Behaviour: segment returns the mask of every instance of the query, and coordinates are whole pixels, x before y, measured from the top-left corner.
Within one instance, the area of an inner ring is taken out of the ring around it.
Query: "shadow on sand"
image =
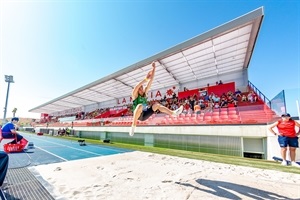
[[[203,179],[197,179],[196,182],[201,185],[199,187],[188,183],[174,182],[177,184],[184,185],[182,186],[192,187],[198,190],[212,194],[216,196],[224,198],[238,200],[236,199],[241,199],[243,198],[239,196],[230,191],[230,190],[253,199],[259,200],[270,199],[291,199],[291,198],[284,196],[271,192],[251,187],[233,183],[228,182],[211,180]],[[205,186],[206,187],[211,189],[205,189],[202,187],[201,186]]]

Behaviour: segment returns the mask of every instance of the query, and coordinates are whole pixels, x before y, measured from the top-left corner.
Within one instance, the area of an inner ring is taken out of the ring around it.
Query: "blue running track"
[[[131,152],[131,150],[124,149],[106,146],[107,145],[99,145],[87,144],[81,147],[77,141],[71,141],[63,139],[59,137],[39,136],[32,134],[25,133],[21,133],[29,142],[33,142],[35,148],[31,148],[26,151],[18,153],[9,153],[10,160],[9,161],[9,168],[16,168],[28,166],[32,166],[44,164],[54,163],[68,161],[82,159],[110,155]]]

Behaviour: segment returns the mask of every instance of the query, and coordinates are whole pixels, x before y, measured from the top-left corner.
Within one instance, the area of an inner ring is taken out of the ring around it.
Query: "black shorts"
[[[154,112],[152,108],[152,106],[150,107],[148,107],[146,111],[143,111],[138,119],[138,120],[143,121],[147,120]]]

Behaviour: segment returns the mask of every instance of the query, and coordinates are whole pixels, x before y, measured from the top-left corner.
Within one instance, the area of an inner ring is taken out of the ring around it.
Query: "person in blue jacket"
[[[10,143],[13,144],[19,143],[23,145],[25,148],[28,143],[28,141],[21,135],[16,131],[16,125],[19,121],[19,119],[18,117],[14,117],[10,120],[12,121],[7,123],[2,127],[2,137],[5,138],[17,138]]]

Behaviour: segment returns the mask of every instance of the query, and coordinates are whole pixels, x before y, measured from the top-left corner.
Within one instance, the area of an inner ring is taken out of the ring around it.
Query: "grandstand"
[[[128,143],[142,145],[177,149],[255,158],[270,159],[280,153],[275,137],[267,132],[267,125],[277,119],[278,115],[272,108],[271,101],[257,88],[248,79],[248,69],[263,20],[263,8],[259,8],[253,11],[166,50],[134,64],[119,71],[36,107],[30,110],[30,112],[42,113],[42,120],[34,126],[39,126],[41,131],[47,133],[54,133],[61,127],[72,127],[73,133],[77,136],[102,140],[108,139],[114,142]],[[184,104],[188,97],[193,96],[199,101],[205,94],[209,95],[213,93],[220,96],[229,92],[234,92],[238,89],[246,96],[251,92],[256,96],[256,100],[252,102],[248,101],[242,101],[242,97],[236,97],[236,104],[230,103],[221,108],[206,109],[208,105],[198,115],[190,110],[176,117],[172,117],[159,113],[154,114],[146,121],[140,122],[134,137],[129,137],[128,133],[132,118],[131,106],[132,102],[130,94],[137,81],[141,80],[151,68],[151,61],[157,61],[157,69],[155,78],[148,96],[149,103],[159,101],[175,102],[179,105]],[[221,79],[224,84],[215,84]],[[184,92],[184,88],[190,89]]]

